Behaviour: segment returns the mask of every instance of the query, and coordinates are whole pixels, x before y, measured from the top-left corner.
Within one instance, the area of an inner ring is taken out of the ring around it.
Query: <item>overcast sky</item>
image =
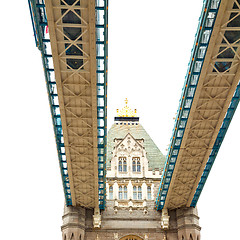
[[[0,178],[1,190],[0,206],[1,210],[1,239],[16,239],[33,240],[52,239],[61,239],[61,221],[64,199],[55,143],[40,53],[35,45],[27,0],[23,1],[2,1],[1,26],[1,88],[1,116],[0,120],[1,172]],[[175,114],[177,110],[182,88],[202,6],[202,0],[176,0],[168,1],[150,0],[146,1],[140,0],[111,0],[109,6],[109,54],[108,123],[110,127],[113,122],[116,108],[122,108],[126,96],[129,100],[129,106],[138,110],[138,114],[141,123],[164,154],[171,137]],[[240,163],[238,137],[240,133],[239,121],[240,117],[240,112],[238,108],[229,129],[198,203],[202,239],[237,239],[240,212],[239,208],[238,179]]]

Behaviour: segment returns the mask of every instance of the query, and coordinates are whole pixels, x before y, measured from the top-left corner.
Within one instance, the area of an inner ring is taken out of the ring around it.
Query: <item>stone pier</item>
[[[62,240],[142,240],[200,240],[200,232],[199,219],[196,208],[182,208],[175,210],[168,211],[169,219],[169,225],[167,229],[163,229],[161,225],[161,219],[162,211],[156,211],[154,207],[154,201],[148,201],[145,209],[134,209],[131,211],[127,208],[120,209],[120,207],[117,212],[114,209],[114,201],[108,201],[106,209],[101,212],[101,224],[100,228],[94,228],[93,223],[93,219],[94,211],[91,209],[87,209],[80,207],[65,207],[64,210],[62,230]]]

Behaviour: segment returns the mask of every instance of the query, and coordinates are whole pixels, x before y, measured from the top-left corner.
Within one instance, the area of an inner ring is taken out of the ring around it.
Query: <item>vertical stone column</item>
[[[147,199],[147,186],[145,182],[145,180],[142,185],[142,199]]]
[[[63,224],[61,228],[62,232],[62,240],[84,240],[85,230],[85,208],[81,207],[75,207],[69,206],[68,208],[65,204],[64,209],[64,214],[62,218],[63,220]]]
[[[128,189],[128,199],[133,199],[133,187],[132,182],[133,181],[129,180]]]
[[[191,207],[189,208],[181,208],[176,210],[177,227],[178,231],[178,240],[200,240],[200,232],[201,228],[199,225],[199,219],[198,215],[197,210],[196,208]]]
[[[106,199],[109,199],[109,185],[107,181],[106,184]]]

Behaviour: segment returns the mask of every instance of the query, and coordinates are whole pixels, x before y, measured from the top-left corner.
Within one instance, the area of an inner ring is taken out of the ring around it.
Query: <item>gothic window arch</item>
[[[123,197],[125,200],[128,199],[127,188],[127,186],[124,186],[124,192]]]
[[[147,199],[150,200],[151,200],[152,196],[151,191],[151,186],[147,186]]]
[[[121,199],[127,200],[128,199],[127,192],[127,186],[119,186],[118,196],[119,200],[123,200]]]
[[[132,171],[135,172],[141,172],[141,166],[140,157],[133,157],[132,160]]]
[[[122,186],[119,186],[118,197],[120,200],[123,199],[123,190]]]
[[[136,200],[137,198],[137,187],[135,186],[133,186],[133,199]]]
[[[118,162],[118,171],[121,172],[127,172],[127,164],[126,157],[119,157]]]
[[[121,159],[119,157],[118,166],[118,171],[121,172],[122,172],[122,164],[123,164]]]
[[[127,161],[125,159],[123,162],[123,172],[127,172]]]
[[[132,171],[135,172],[136,172],[136,161],[134,159],[132,162]]]
[[[109,199],[113,199],[113,186],[109,186]]]
[[[142,200],[142,187],[140,186],[133,186],[133,199],[136,200]]]
[[[141,165],[140,160],[141,159],[137,160],[137,172],[141,172]]]
[[[139,200],[142,199],[142,190],[141,186],[138,186],[138,198]]]

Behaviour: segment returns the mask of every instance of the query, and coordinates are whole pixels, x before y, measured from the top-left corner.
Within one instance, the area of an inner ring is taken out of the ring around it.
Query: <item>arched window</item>
[[[193,240],[192,234],[190,234],[190,239],[188,240]]]
[[[151,186],[148,186],[147,189],[147,199],[150,200],[151,200]]]
[[[123,191],[122,186],[119,186],[119,192],[118,193],[120,201],[122,198],[123,200]]]
[[[127,192],[127,186],[124,186],[124,198],[125,200],[128,199]]]
[[[141,167],[140,158],[138,157],[133,157],[132,160],[132,171],[135,172],[141,172]]]
[[[118,194],[119,200],[123,200],[122,199],[126,200],[127,198],[127,186],[119,186],[119,189]]]
[[[138,160],[137,163],[137,172],[141,172],[141,167],[140,160]]]
[[[127,172],[127,161],[125,159],[123,162],[123,172]]]
[[[133,199],[136,200],[137,198],[137,187],[135,185],[133,188]]]
[[[118,164],[118,171],[121,172],[127,172],[127,164],[126,157],[119,157]]]
[[[136,200],[141,200],[142,198],[142,190],[141,186],[134,186],[133,189],[133,199]]]
[[[121,172],[122,172],[122,160],[119,159],[118,164],[118,171]]]
[[[138,198],[139,200],[142,199],[142,189],[140,185],[138,188]]]
[[[109,199],[113,199],[113,186],[110,186],[109,189]]]
[[[136,161],[133,160],[132,163],[132,171],[135,172],[136,172]]]

